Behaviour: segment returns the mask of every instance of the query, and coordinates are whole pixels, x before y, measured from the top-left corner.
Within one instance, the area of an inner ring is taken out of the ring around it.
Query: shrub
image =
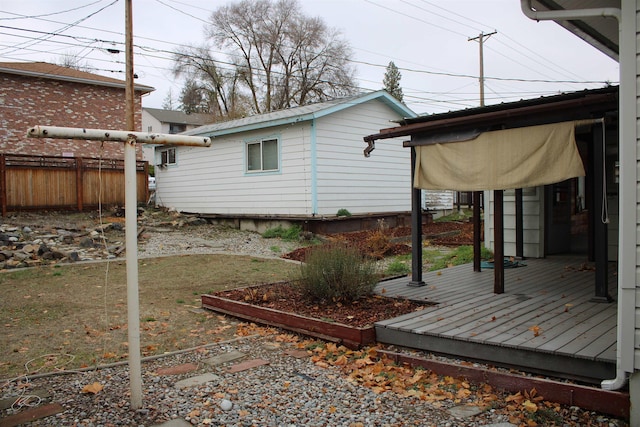
[[[469,263],[473,261],[473,247],[465,245],[457,248],[453,251],[440,258],[434,260],[432,265],[430,271],[440,270],[452,266]],[[487,260],[493,258],[493,253],[488,249],[481,245],[481,259]]]
[[[306,263],[301,266],[300,275],[296,282],[305,296],[315,301],[328,302],[353,301],[363,296],[371,294],[378,280],[375,263],[362,255],[356,247],[341,243],[317,246],[310,250],[306,258]]]
[[[389,275],[403,275],[408,273],[411,271],[411,267],[404,262],[398,259],[396,259],[389,264],[386,269],[386,273]]]
[[[262,235],[262,237],[267,238],[280,238],[286,241],[292,241],[299,240],[302,232],[302,227],[299,225],[293,225],[287,228],[283,228],[280,224],[277,227],[271,228],[265,231]]]
[[[342,208],[337,211],[337,215],[338,217],[342,216],[349,217],[353,215],[347,210],[348,209]]]

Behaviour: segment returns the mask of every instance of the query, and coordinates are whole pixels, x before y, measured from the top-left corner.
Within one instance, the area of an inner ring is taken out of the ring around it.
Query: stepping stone
[[[159,369],[155,372],[159,375],[167,376],[168,375],[177,375],[186,373],[194,371],[198,369],[198,366],[192,363],[185,363],[187,364],[178,365]]]
[[[64,411],[63,407],[57,403],[49,404],[34,408],[31,408],[16,414],[0,419],[0,427],[13,427],[60,413]]]
[[[300,359],[309,357],[308,351],[304,350],[288,350],[284,352],[286,353],[285,354],[292,357]]]
[[[276,342],[266,342],[268,343],[263,343],[263,348],[267,349],[268,350],[276,350],[280,348],[281,346],[281,344]]]
[[[42,399],[46,399],[52,396],[47,390],[41,389],[37,390],[32,390],[28,392],[28,396],[36,396]],[[13,398],[0,399],[0,410],[5,410],[11,407],[16,401],[19,397],[11,397]]]
[[[472,417],[479,414],[483,412],[483,409],[477,406],[465,405],[457,406],[449,409],[449,413],[453,416],[459,418],[467,418]]]
[[[225,353],[203,360],[204,363],[213,366],[215,366],[243,358],[247,355],[239,351],[233,351]]]
[[[192,377],[179,381],[175,383],[175,387],[180,389],[202,385],[208,382],[219,382],[220,378],[219,376],[211,373],[207,373],[202,375]]]
[[[245,362],[239,363],[230,367],[227,371],[230,373],[234,373],[243,371],[254,368],[260,366],[267,365],[271,362],[263,359],[254,359]]]

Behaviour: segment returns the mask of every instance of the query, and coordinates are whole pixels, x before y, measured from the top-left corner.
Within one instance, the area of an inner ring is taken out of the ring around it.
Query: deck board
[[[559,256],[542,259],[529,259],[524,261],[525,266],[505,270],[505,293],[498,295],[493,293],[494,271],[489,269],[474,273],[471,265],[456,266],[436,272],[424,272],[425,287],[408,287],[409,277],[400,277],[380,283],[376,288],[376,292],[392,297],[406,298],[435,303],[420,311],[376,323],[376,329],[380,331],[385,343],[402,345],[416,341],[415,347],[428,351],[430,345],[442,352],[443,348],[466,348],[470,345],[489,346],[481,353],[491,355],[490,348],[517,352],[517,359],[527,362],[529,353],[564,358],[558,363],[565,370],[573,364],[580,365],[581,374],[590,369],[602,373],[615,366],[617,303],[593,303],[595,272],[587,267],[583,258],[574,256]],[[615,267],[612,263],[609,278],[610,295],[615,298],[617,294]],[[443,339],[467,344],[449,346],[438,340]],[[591,367],[589,361],[603,365]],[[539,329],[536,337],[534,331],[536,325]],[[540,359],[536,356],[531,358],[539,363]],[[500,358],[509,358],[502,353]],[[581,362],[572,363],[572,358]]]

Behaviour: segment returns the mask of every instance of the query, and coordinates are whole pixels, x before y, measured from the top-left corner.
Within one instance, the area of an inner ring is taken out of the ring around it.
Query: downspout
[[[624,146],[621,142],[626,140],[626,132],[623,128],[626,121],[623,117],[624,108],[629,106],[624,94],[623,83],[628,74],[625,70],[624,60],[626,51],[623,47],[622,27],[621,23],[622,15],[620,8],[599,8],[563,10],[537,11],[533,9],[531,0],[521,0],[521,8],[524,15],[533,20],[574,20],[595,17],[611,17],[617,19],[620,44],[620,67],[621,71],[620,98],[620,134],[619,138],[621,167],[620,194],[626,194],[622,190],[623,185],[628,186],[627,182],[635,181],[634,172],[636,157],[635,148],[636,141],[633,141],[633,156],[622,152]],[[622,337],[628,334],[623,334],[622,329],[627,322],[622,322],[626,317],[621,313],[629,311],[633,317],[635,311],[635,263],[633,269],[627,268],[627,263],[634,263],[635,258],[630,255],[628,261],[618,263],[618,286],[619,290],[618,301],[618,317],[616,363],[616,378],[601,381],[601,387],[606,390],[617,390],[623,388],[628,380],[628,374],[632,369],[623,367],[622,353],[629,350],[624,348]],[[622,232],[625,228],[624,224],[630,221],[623,221],[623,212],[629,207],[621,206],[626,201],[621,197],[619,236],[619,253],[622,258],[626,252],[635,253],[635,241],[627,243],[631,239]],[[628,179],[622,179],[622,172],[630,168]],[[622,163],[625,158],[629,159],[628,166],[624,169]],[[627,288],[626,282],[630,280],[634,287]],[[631,84],[635,85],[635,74],[633,79],[629,78]],[[630,299],[634,306],[626,307]],[[629,212],[635,212],[636,208],[634,205]],[[635,218],[631,218],[635,227]],[[630,104],[632,109],[635,104]],[[634,116],[632,122],[636,121]],[[624,249],[632,249],[628,251]]]
[[[311,200],[312,216],[318,215],[318,201],[317,160],[317,127],[316,118],[313,118],[310,123],[310,146],[311,168]]]

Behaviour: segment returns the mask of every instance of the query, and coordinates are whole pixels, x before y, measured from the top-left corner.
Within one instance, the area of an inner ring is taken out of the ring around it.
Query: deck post
[[[494,190],[494,293],[499,294],[504,293],[504,240],[503,195],[503,190]]]
[[[594,239],[595,275],[595,293],[591,301],[596,302],[612,302],[612,298],[609,294],[608,285],[608,223],[609,219],[606,213],[606,207],[607,187],[604,181],[606,177],[604,169],[605,153],[605,143],[602,132],[594,131],[593,136],[593,145],[592,166],[594,174],[593,187],[594,194],[592,203],[594,207],[593,212],[590,216],[593,223]]]
[[[412,277],[407,286],[418,287],[426,285],[422,278],[422,222],[421,201],[422,189],[414,187],[415,168],[416,156],[416,151],[415,147],[411,147],[411,201],[412,209],[411,218],[412,240]]]
[[[515,190],[515,213],[516,241],[516,258],[520,259],[524,259],[523,250],[523,190],[520,188]]]
[[[473,197],[473,249],[474,253],[473,260],[473,270],[476,272],[481,272],[481,205],[480,207],[481,191],[475,191],[472,193]]]

